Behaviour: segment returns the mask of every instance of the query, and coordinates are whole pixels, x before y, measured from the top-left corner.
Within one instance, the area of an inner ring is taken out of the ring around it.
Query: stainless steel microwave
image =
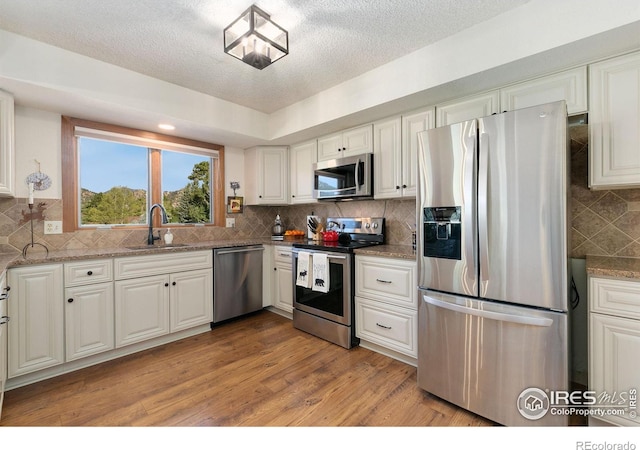
[[[319,162],[313,165],[314,173],[314,198],[321,200],[334,200],[373,197],[373,154],[369,153],[355,156]]]

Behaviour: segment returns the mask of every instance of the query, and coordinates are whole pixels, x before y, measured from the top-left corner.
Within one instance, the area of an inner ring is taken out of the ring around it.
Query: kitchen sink
[[[125,248],[132,250],[136,250],[157,249],[163,249],[178,248],[187,246],[189,244],[179,243],[177,244],[166,244],[148,245],[128,246]]]

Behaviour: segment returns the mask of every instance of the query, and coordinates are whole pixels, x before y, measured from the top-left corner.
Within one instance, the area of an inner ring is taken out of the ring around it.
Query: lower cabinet
[[[11,301],[8,306],[8,314],[11,318],[8,328],[8,378],[11,378],[64,363],[64,311],[63,288],[63,264],[39,265],[11,268],[8,273],[8,284],[11,288]]]
[[[640,426],[639,410],[637,402],[638,392],[640,388],[640,364],[637,359],[640,354],[640,280],[600,278],[591,276],[589,282],[589,391],[595,391],[597,396],[604,396],[613,400],[606,405],[612,407],[622,407],[626,410],[624,414],[599,416],[598,419],[612,424],[626,426]]]
[[[9,318],[8,314],[7,305],[9,298],[9,290],[7,289],[5,273],[3,271],[0,275],[0,419],[2,415],[2,409],[7,373],[7,330]]]
[[[135,279],[115,281],[115,347],[120,347],[156,337],[169,333],[169,275],[160,275]]]
[[[362,340],[411,358],[417,358],[417,290],[416,265],[415,261],[393,258],[356,255],[355,291],[356,325],[356,334]]]
[[[274,250],[274,261],[273,306],[289,313],[293,312],[293,283],[292,260],[292,252],[290,247],[284,246],[276,246]]]
[[[170,332],[175,332],[213,321],[213,274],[212,269],[202,269],[187,272],[172,274],[170,277]]]
[[[65,333],[66,361],[70,361],[113,349],[114,345],[114,299],[112,282],[99,283],[65,288]]]

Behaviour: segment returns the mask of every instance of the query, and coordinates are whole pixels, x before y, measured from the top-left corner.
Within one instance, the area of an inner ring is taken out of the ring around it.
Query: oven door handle
[[[327,257],[330,259],[339,259],[346,260],[348,256],[340,255],[327,254]],[[292,253],[296,255],[301,251],[306,251],[303,249],[299,250],[292,250]],[[321,253],[323,252],[318,252],[311,251],[309,252],[312,256],[315,253]]]

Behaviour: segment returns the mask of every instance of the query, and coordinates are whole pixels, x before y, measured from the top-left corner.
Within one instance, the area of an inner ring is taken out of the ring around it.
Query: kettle
[[[276,217],[274,224],[272,228],[272,235],[276,236],[280,236],[284,234],[284,227],[281,221],[279,214]]]

